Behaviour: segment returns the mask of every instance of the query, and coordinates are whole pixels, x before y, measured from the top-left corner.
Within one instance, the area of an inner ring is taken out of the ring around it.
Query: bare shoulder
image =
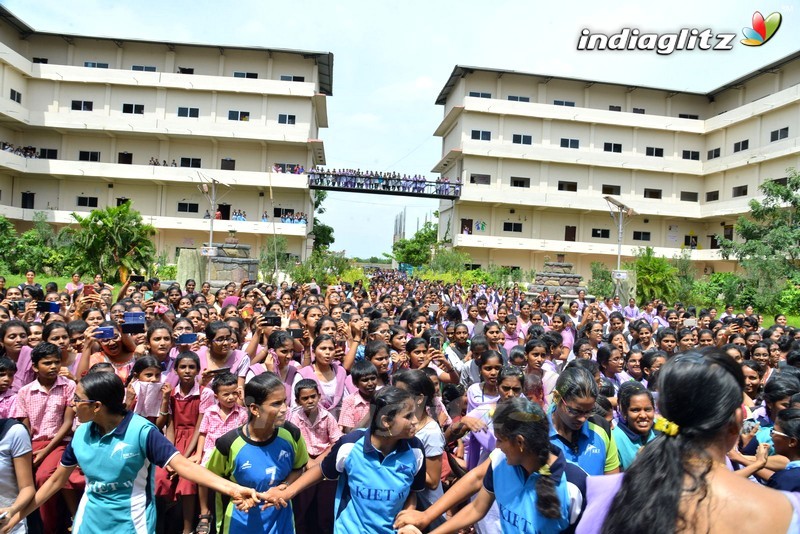
[[[778,533],[787,532],[794,512],[792,504],[784,495],[777,491],[763,486],[727,471],[720,471],[714,478],[712,490],[714,506],[719,512],[713,514],[718,520],[712,528],[712,532],[736,532],[736,534],[773,532]],[[759,522],[752,521],[753,517],[759,517]],[[764,514],[764,510],[769,510],[770,514]]]

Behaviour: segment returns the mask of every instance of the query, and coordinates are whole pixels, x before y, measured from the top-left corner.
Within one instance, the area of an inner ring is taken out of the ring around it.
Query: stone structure
[[[211,261],[211,275],[209,281],[213,287],[222,287],[232,281],[238,284],[245,280],[257,280],[259,259],[250,257],[251,245],[214,243],[212,246],[217,248],[217,256],[206,257],[206,261]],[[207,266],[203,265],[203,273]]]
[[[568,296],[577,297],[578,291],[582,290],[586,291],[586,287],[582,286],[582,276],[578,274],[573,274],[573,263],[545,262],[542,271],[536,272],[534,283],[529,285],[529,291],[536,294],[540,293],[545,288],[547,288],[551,296],[557,293],[563,296]]]

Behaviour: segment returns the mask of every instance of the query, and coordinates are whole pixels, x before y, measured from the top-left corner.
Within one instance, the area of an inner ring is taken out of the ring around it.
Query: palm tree
[[[130,203],[126,202],[116,207],[108,207],[103,210],[93,210],[88,217],[82,217],[75,213],[71,214],[78,224],[78,228],[67,229],[73,240],[72,248],[78,270],[88,273],[101,274],[104,280],[113,281],[125,281],[131,271],[137,270],[143,272],[152,261],[156,253],[152,238],[156,232],[155,228],[151,225],[143,223],[140,213],[131,209]]]

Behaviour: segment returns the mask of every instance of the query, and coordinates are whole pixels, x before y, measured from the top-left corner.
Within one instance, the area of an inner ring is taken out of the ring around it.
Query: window
[[[22,100],[22,94],[14,89],[10,89],[10,99],[16,102],[17,103],[21,104]]]
[[[82,207],[87,207],[94,208],[98,207],[98,197],[77,196],[77,206]]]
[[[645,110],[644,108],[640,108],[634,107],[632,111],[633,113],[640,114],[645,114]]]
[[[106,69],[110,68],[108,63],[92,62],[87,61],[83,63],[85,67],[94,68],[102,68]]]
[[[645,188],[644,191],[644,198],[653,199],[661,199],[662,197],[662,190],[660,189],[651,189]]]
[[[123,104],[122,108],[122,112],[128,114],[144,114],[144,105],[140,104]]]
[[[199,117],[199,108],[185,107],[179,107],[177,113],[178,117],[182,117],[197,118]]]
[[[470,174],[470,183],[472,184],[485,185],[489,185],[491,180],[491,176],[487,174]]]
[[[281,75],[280,78],[281,81],[302,82],[306,81],[305,80],[304,76],[285,75]]]
[[[773,181],[773,182],[780,185],[787,186],[788,184],[788,178],[786,177],[782,177],[784,178],[779,178],[771,180]]]
[[[575,107],[575,102],[573,101],[558,100],[554,100],[554,105],[558,106]]]
[[[680,201],[693,202],[698,202],[699,198],[699,194],[697,192],[681,191],[680,196]]]
[[[699,161],[700,157],[700,155],[699,151],[682,150],[682,159]]]
[[[491,131],[473,130],[471,132],[471,140],[491,141]]]
[[[622,111],[622,106],[616,105],[609,105],[609,111],[620,112]]]
[[[788,126],[777,130],[771,131],[770,136],[770,142],[774,142],[779,140],[788,138],[789,130]]]
[[[530,178],[524,177],[513,177],[512,175],[510,182],[512,187],[526,188],[530,188]]]
[[[182,157],[180,160],[180,167],[184,167],[201,168],[201,158]]]
[[[558,181],[557,187],[559,191],[577,192],[578,186],[577,182],[567,181]]]
[[[693,235],[685,235],[684,240],[684,246],[692,249],[696,249],[697,247],[697,236]]]
[[[664,153],[664,149],[663,148],[655,147],[646,147],[646,156],[659,157],[663,157]]]
[[[287,114],[279,114],[278,119],[278,123],[281,124],[287,124],[292,125],[296,124],[296,117],[295,115]]]
[[[619,143],[613,143],[605,142],[604,145],[604,151],[609,152],[621,153],[622,151],[622,145]]]
[[[100,151],[79,151],[79,161],[83,161],[98,162],[100,161]]]
[[[699,119],[699,115],[693,114],[680,113],[679,116],[679,118],[690,119],[698,120]]]
[[[487,99],[491,98],[491,93],[482,92],[474,91],[470,91],[468,95],[468,96],[472,97],[483,98],[487,98]]]
[[[293,216],[294,214],[294,209],[286,208],[274,208],[273,212],[273,216],[277,218],[280,218],[286,216]]]
[[[749,140],[742,140],[744,141],[735,142],[734,145],[733,151],[734,153],[749,149]]]
[[[235,160],[230,158],[225,158],[221,160],[220,169],[223,170],[235,170]]]
[[[194,68],[180,67],[178,67],[177,72],[181,74],[187,74],[191,75],[194,74]]]
[[[258,77],[258,73],[252,72],[233,71],[233,77],[242,78],[257,79]]]
[[[526,102],[530,102],[530,98],[526,96],[523,96],[509,95],[508,98],[509,101]]]
[[[157,70],[155,66],[139,65],[132,65],[131,70],[136,71],[152,72],[156,72]]]
[[[512,141],[515,144],[519,144],[532,145],[532,135],[513,134]]]
[[[33,57],[32,59],[34,64],[47,64],[48,62],[48,58],[38,57]]]
[[[601,238],[606,239],[610,238],[610,230],[608,229],[593,228],[592,231],[592,238]]]
[[[35,203],[35,192],[26,191],[21,193],[21,208],[26,209],[34,209]]]
[[[707,155],[707,159],[710,160],[715,159],[720,157],[721,152],[719,146],[718,148],[712,149],[708,151]]]
[[[130,199],[126,197],[117,197],[116,200],[116,205],[117,207],[121,206],[130,202]]]
[[[73,100],[71,103],[71,110],[76,111],[93,111],[93,101],[87,101]]]
[[[55,149],[41,148],[39,154],[39,159],[57,159],[57,155],[58,151]]]
[[[621,186],[606,184],[602,184],[602,195],[621,195]]]
[[[747,185],[744,185],[740,186],[736,186],[732,188],[732,197],[736,198],[737,197],[747,196],[748,192],[748,187]]]
[[[563,148],[567,148],[578,149],[579,147],[579,140],[577,139],[561,138],[560,142],[560,146]]]
[[[633,240],[640,241],[649,241],[651,240],[651,236],[650,232],[640,231],[634,231],[633,234]]]
[[[522,231],[522,223],[503,222],[503,231],[506,232],[517,232],[521,233]]]
[[[710,191],[706,192],[706,202],[718,201],[719,199],[719,192],[720,191],[716,190],[714,191]]]
[[[199,204],[197,203],[182,202],[178,202],[177,208],[177,212],[182,213],[199,213]]]
[[[250,115],[248,111],[238,111],[230,110],[229,112],[228,119],[235,121],[249,121],[249,117]]]
[[[286,173],[293,173],[295,168],[299,168],[300,167],[299,163],[281,163],[277,162],[273,165],[281,170],[279,172]]]

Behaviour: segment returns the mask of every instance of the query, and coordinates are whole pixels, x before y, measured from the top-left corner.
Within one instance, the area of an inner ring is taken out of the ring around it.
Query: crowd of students
[[[0,149],[7,152],[20,156],[27,158],[32,158],[36,159],[39,158],[39,154],[37,151],[36,147],[31,146],[27,146],[23,147],[4,142],[0,142]]]
[[[410,175],[395,173],[368,171],[363,171],[359,169],[334,169],[330,170],[320,169],[315,169],[309,172],[309,184],[314,185],[332,187],[362,189],[423,194],[451,195],[460,196],[461,182],[451,183],[449,177],[445,176],[430,180],[421,175]]]
[[[622,306],[613,297],[590,303],[583,295],[567,304],[560,295],[528,295],[518,287],[500,288],[419,281],[396,271],[374,271],[369,280],[351,285],[232,283],[216,291],[192,280],[162,288],[159,279],[131,280],[115,290],[98,277],[86,284],[77,273],[67,288],[38,284],[32,271],[20,287],[0,287],[0,441],[0,528],[36,532],[98,532],[101,528],[135,532],[314,533],[527,532],[790,532],[799,532],[800,450],[800,331],[779,314],[771,325],[749,309],[750,315],[655,302]]]

